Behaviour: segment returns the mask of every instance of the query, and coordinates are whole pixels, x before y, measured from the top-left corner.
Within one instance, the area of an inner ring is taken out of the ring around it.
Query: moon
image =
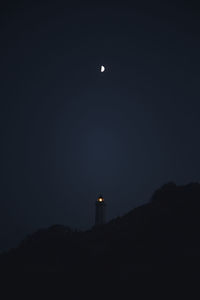
[[[101,68],[101,72],[102,74],[105,70],[105,68],[102,64]]]

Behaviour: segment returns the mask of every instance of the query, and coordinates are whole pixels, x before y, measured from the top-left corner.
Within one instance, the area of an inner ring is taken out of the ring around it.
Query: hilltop
[[[103,275],[105,277],[113,280],[116,278],[123,280],[130,279],[132,274],[136,272],[172,272],[182,272],[189,270],[193,272],[198,270],[200,265],[200,236],[199,234],[200,222],[199,214],[200,210],[200,184],[194,183],[182,186],[178,186],[173,183],[169,183],[155,191],[149,203],[134,209],[125,215],[117,218],[102,226],[93,228],[87,231],[74,231],[67,227],[60,225],[55,225],[47,229],[40,230],[29,236],[21,242],[18,248],[10,250],[0,256],[0,262],[1,270],[8,271],[51,272],[64,272],[71,278],[79,279],[86,276],[89,279]]]

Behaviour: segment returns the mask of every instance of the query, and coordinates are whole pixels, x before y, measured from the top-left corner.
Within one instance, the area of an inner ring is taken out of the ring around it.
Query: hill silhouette
[[[0,266],[2,271],[7,272],[13,271],[42,272],[64,272],[72,279],[78,280],[86,277],[90,279],[102,276],[110,280],[120,279],[121,280],[130,280],[132,274],[136,272],[183,272],[188,271],[195,272],[199,270],[200,264],[200,220],[199,216],[200,208],[200,184],[196,183],[192,183],[184,186],[178,186],[173,183],[168,183],[156,191],[153,195],[149,203],[134,209],[125,215],[117,218],[102,226],[93,228],[87,231],[74,231],[67,227],[60,225],[55,225],[47,229],[40,230],[29,236],[21,242],[18,248],[10,250],[0,256]]]

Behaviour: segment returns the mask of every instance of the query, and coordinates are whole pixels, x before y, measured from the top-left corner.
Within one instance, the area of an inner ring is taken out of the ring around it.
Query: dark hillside
[[[136,272],[170,271],[177,272],[183,272],[188,269],[193,272],[199,271],[200,263],[200,220],[199,216],[200,208],[200,184],[194,183],[183,186],[176,186],[173,182],[165,185],[154,193],[150,202],[131,211],[122,217],[117,218],[103,226],[94,228],[85,232],[75,232],[68,228],[60,225],[56,225],[44,230],[40,230],[22,241],[19,247],[1,255],[1,269],[5,271],[25,271],[54,272],[61,271],[66,273],[71,278],[78,278],[84,275],[86,270],[89,278],[103,274],[109,278],[129,279],[131,275]]]

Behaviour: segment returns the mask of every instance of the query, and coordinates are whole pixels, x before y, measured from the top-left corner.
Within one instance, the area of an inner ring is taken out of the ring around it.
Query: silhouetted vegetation
[[[1,269],[5,271],[54,272],[61,271],[66,273],[72,279],[85,277],[87,272],[88,279],[101,276],[110,280],[120,279],[121,280],[128,280],[134,272],[151,272],[155,271],[164,272],[170,271],[177,272],[182,272],[190,270],[191,272],[198,271],[200,266],[200,236],[199,232],[200,224],[200,184],[196,183],[192,183],[184,186],[177,186],[173,182],[165,185],[154,193],[149,203],[135,209],[131,211],[122,217],[119,217],[102,226],[96,227],[84,232],[74,231],[67,227],[59,225],[55,225],[47,229],[42,229],[31,235],[21,242],[17,249],[13,249],[1,255],[0,259]]]

